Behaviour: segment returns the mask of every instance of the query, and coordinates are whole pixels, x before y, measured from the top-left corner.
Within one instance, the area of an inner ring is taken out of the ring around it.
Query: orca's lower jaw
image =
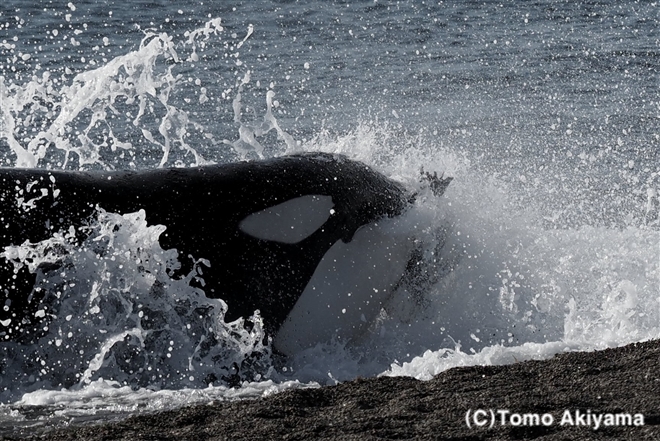
[[[273,346],[276,351],[286,356],[292,356],[319,343],[331,342],[334,338],[340,342],[357,341],[364,335],[381,312],[382,308],[398,287],[416,247],[414,240],[398,228],[398,218],[386,218],[363,226],[357,230],[350,242],[338,241],[327,251],[295,305],[273,339]]]

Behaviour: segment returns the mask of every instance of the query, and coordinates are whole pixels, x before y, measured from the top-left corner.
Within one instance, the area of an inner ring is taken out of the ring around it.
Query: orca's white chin
[[[333,339],[356,342],[364,336],[385,305],[392,304],[391,295],[399,292],[417,243],[407,234],[413,230],[407,219],[415,196],[398,183],[360,163],[341,156],[322,153],[308,153],[256,161],[183,168],[138,171],[76,172],[33,169],[0,169],[0,218],[4,219],[0,233],[0,247],[47,240],[56,232],[75,227],[84,241],[83,227],[98,206],[109,212],[123,214],[144,210],[147,224],[167,227],[157,240],[163,249],[176,249],[179,255],[205,259],[213,270],[203,273],[203,283],[195,278],[194,286],[202,285],[208,298],[220,298],[227,303],[226,322],[249,317],[258,309],[262,315],[264,332],[273,339],[274,349],[287,356]],[[22,323],[11,335],[0,332],[0,337],[16,339],[39,334],[52,319],[36,315],[43,303],[54,297],[42,292],[33,298],[35,275],[24,268],[17,274],[12,263],[0,255],[0,304],[7,306],[0,310],[0,322]],[[442,190],[449,181],[427,173],[430,187]],[[178,277],[192,270],[193,263],[185,262],[171,275]],[[20,198],[30,197],[34,206],[27,211],[14,202]],[[47,188],[35,187],[34,182],[48,183]]]
[[[339,240],[327,251],[301,295],[279,330],[273,341],[274,348],[284,355],[291,356],[322,342],[329,342],[334,338],[340,341],[354,341],[360,339],[378,316],[382,308],[396,288],[405,270],[415,246],[414,241],[399,226],[399,219],[386,218],[359,228],[349,243]]]

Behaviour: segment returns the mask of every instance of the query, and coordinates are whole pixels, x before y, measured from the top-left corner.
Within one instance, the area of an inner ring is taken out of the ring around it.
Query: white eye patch
[[[333,204],[331,196],[315,195],[298,197],[249,215],[240,222],[239,229],[243,232],[259,239],[294,244],[303,240],[311,235],[321,227],[328,219],[332,213]]]

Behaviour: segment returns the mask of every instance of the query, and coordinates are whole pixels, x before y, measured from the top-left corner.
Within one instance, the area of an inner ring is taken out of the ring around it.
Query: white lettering
[[[540,424],[540,418],[539,414],[523,414],[522,419],[522,424],[525,426],[539,426]]]
[[[559,424],[562,426],[583,426],[590,427],[595,431],[603,427],[612,426],[644,426],[645,423],[643,414],[620,413],[592,413],[590,409],[584,411],[579,410],[565,410],[562,414]],[[501,427],[508,426],[518,427],[522,426],[531,427],[543,425],[547,427],[555,424],[555,419],[552,414],[548,413],[541,414],[535,413],[514,413],[505,409],[496,410],[490,409],[487,410],[481,409],[475,411],[472,415],[472,420],[476,426],[484,427],[488,424],[490,428],[499,423]],[[468,420],[471,410],[466,415],[466,422],[469,428],[471,423]]]
[[[473,423],[479,426],[483,426],[485,425],[489,422],[488,421],[485,417],[488,415],[486,411],[481,409],[478,410],[473,413]],[[483,417],[485,418],[480,418]]]
[[[571,425],[571,426],[575,425],[570,410],[565,410],[562,416],[562,418],[560,424],[562,426],[567,425]]]
[[[550,426],[554,423],[554,419],[552,415],[548,413],[545,413],[541,418],[542,424],[545,426]]]
[[[620,413],[622,414],[616,414],[615,418],[616,420],[616,424],[617,426],[628,425],[628,426],[632,425],[632,416],[629,414]]]
[[[507,425],[506,424],[506,417],[510,412],[507,410],[498,410],[497,413],[501,416],[500,423],[503,426]]]

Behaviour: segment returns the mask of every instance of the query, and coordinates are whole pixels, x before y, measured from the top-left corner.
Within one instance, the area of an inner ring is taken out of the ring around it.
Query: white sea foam
[[[447,224],[445,243],[438,257],[452,264],[452,269],[426,293],[426,307],[409,323],[384,318],[370,340],[354,350],[364,353],[373,360],[386,352],[391,360],[396,360],[382,375],[405,375],[426,379],[453,366],[508,363],[530,359],[544,359],[564,351],[601,349],[660,337],[660,231],[642,224],[625,228],[584,227],[547,229],[540,211],[532,207],[519,207],[514,195],[502,191],[508,187],[494,178],[483,180],[471,169],[469,161],[454,154],[422,143],[400,147],[400,153],[384,160],[382,155],[392,155],[391,134],[369,124],[346,136],[333,138],[323,135],[305,149],[328,149],[360,159],[395,174],[410,184],[421,167],[442,171],[455,178],[444,197],[439,199],[426,195],[416,206],[419,222],[417,230]]]
[[[24,84],[15,84],[0,76],[0,139],[4,139],[15,158],[12,165],[19,167],[84,168],[123,168],[201,165],[209,163],[190,140],[216,144],[211,129],[201,126],[183,107],[191,101],[187,95],[182,98],[178,94],[194,94],[198,103],[209,99],[200,81],[192,81],[194,88],[190,90],[190,80],[178,72],[199,64],[200,55],[222,42],[223,30],[220,18],[208,20],[204,27],[187,33],[184,41],[176,42],[166,33],[146,32],[137,50],[115,57],[100,67],[83,71],[71,77],[56,78],[47,70],[40,76],[34,76]],[[278,125],[270,111],[273,94],[268,95],[268,110],[264,118],[265,129],[252,129],[258,137],[273,128],[291,143],[291,139]],[[225,43],[225,56],[237,56],[236,48]],[[237,117],[240,123],[240,93],[237,93]],[[249,80],[249,71],[238,87]],[[245,132],[248,122],[240,129]],[[252,32],[250,27],[246,40]]]
[[[198,279],[206,262],[198,260],[192,271],[183,277],[173,277],[173,272],[180,268],[176,250],[162,250],[157,239],[166,228],[159,226],[147,226],[144,211],[121,216],[98,209],[98,219],[86,227],[88,237],[81,243],[76,242],[75,229],[38,243],[7,247],[2,255],[19,268],[26,264],[37,276],[35,291],[42,291],[44,298],[36,315],[49,318],[43,329],[33,329],[25,342],[6,341],[0,349],[3,354],[0,398],[4,401],[38,389],[64,388],[84,391],[90,383],[102,378],[135,389],[142,387],[156,388],[204,387],[217,381],[233,383],[266,377],[270,370],[269,352],[258,314],[250,318],[250,331],[245,329],[243,319],[225,324],[226,303],[218,299],[208,299],[201,290],[190,286],[191,279]]]

